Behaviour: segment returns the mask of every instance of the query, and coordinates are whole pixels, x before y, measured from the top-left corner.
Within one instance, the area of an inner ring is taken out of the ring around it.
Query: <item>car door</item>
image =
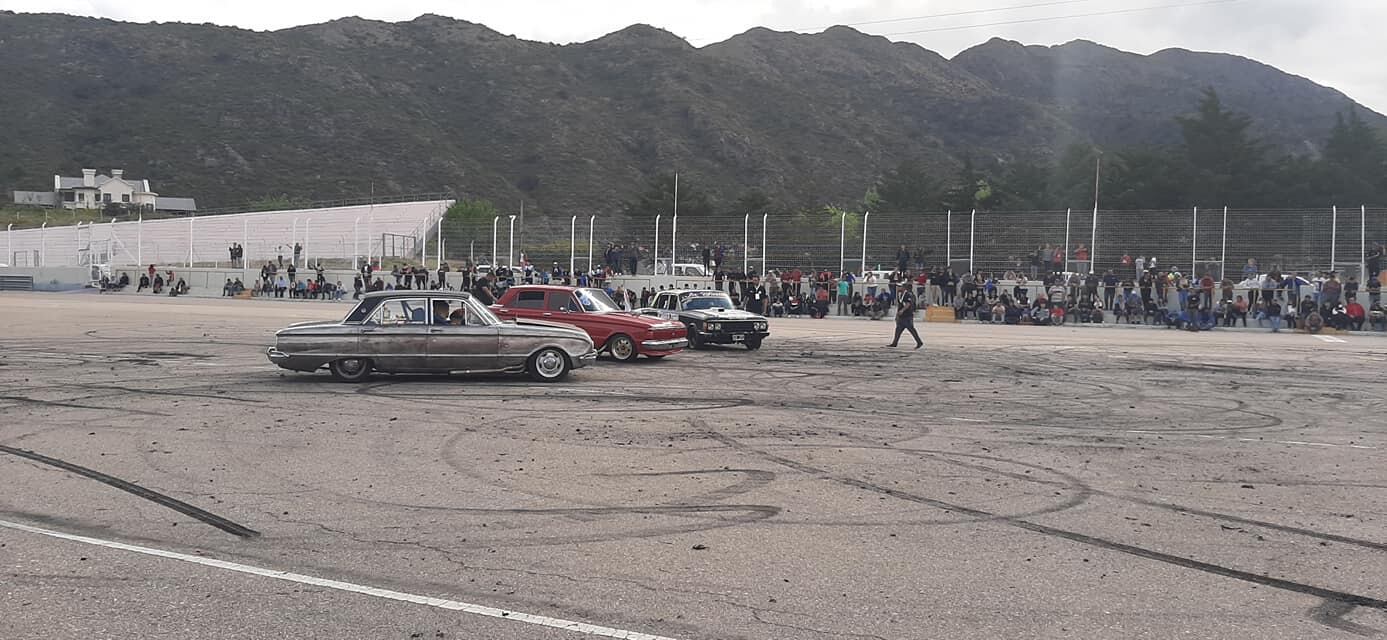
[[[431,308],[439,313],[438,317],[448,318],[447,324],[437,321],[427,329],[428,335],[427,345],[428,365],[430,369],[453,371],[489,371],[498,369],[499,327],[486,322],[470,305],[481,304],[454,298],[439,298],[431,300]]]
[[[427,340],[429,325],[429,315],[428,298],[392,298],[382,302],[370,321],[362,325],[358,343],[362,356],[370,359],[377,370],[389,372],[420,371],[427,369]]]
[[[547,313],[545,319],[572,324],[586,331],[595,344],[600,348],[605,342],[610,330],[605,330],[592,314],[587,313],[575,297],[573,292],[567,291],[551,291],[548,295],[546,306]]]
[[[503,318],[519,318],[540,319],[546,313],[545,304],[546,293],[542,290],[519,290],[512,301],[503,308],[499,310],[498,315]]]
[[[677,307],[677,299],[674,293],[661,293],[657,300],[656,305],[660,317],[666,320],[679,322],[680,319]]]

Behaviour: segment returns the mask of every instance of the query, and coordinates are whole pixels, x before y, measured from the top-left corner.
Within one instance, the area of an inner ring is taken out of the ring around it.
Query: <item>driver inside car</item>
[[[433,325],[446,325],[450,324],[449,305],[447,301],[441,300],[433,300]]]

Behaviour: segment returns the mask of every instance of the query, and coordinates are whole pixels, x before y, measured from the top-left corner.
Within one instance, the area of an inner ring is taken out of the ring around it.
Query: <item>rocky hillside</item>
[[[1256,133],[1291,153],[1313,153],[1350,99],[1338,92],[1241,57],[1171,50],[1144,57],[1085,42],[1034,48],[994,39],[949,60],[916,45],[893,42],[840,27],[812,36],[756,29],[700,50],[668,32],[637,25],[587,43],[559,46],[514,39],[479,25],[436,16],[389,24],[353,18],[273,32],[187,24],[134,24],[69,16],[0,14],[0,190],[44,188],[55,171],[73,175],[82,167],[124,167],[128,175],[150,178],[160,191],[197,197],[204,206],[231,205],[272,195],[322,199],[366,194],[447,191],[509,203],[524,198],[545,213],[611,212],[658,173],[677,171],[723,206],[753,187],[790,206],[855,200],[878,175],[908,158],[948,172],[966,156],[981,162],[1053,155],[1070,143],[1090,141],[1109,147],[1175,142],[1172,117],[1192,110],[1202,88],[1216,86],[1228,106],[1252,115]],[[1382,115],[1369,113],[1373,126],[1387,125]]]

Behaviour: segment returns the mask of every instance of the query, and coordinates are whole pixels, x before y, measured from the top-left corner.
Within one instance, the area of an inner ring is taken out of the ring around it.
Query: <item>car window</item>
[[[566,291],[562,292],[549,292],[547,299],[547,309],[550,311],[563,312],[573,312],[581,310],[577,306],[571,293]]]
[[[420,298],[418,299],[411,298],[407,299],[394,299],[382,302],[377,322],[382,325],[387,326],[414,325],[426,325],[430,323],[430,311],[427,299]]]
[[[537,309],[543,309],[545,304],[545,291],[519,291],[511,306],[518,308]]]
[[[375,320],[375,315],[371,314],[376,308],[379,303],[379,299],[369,298],[361,301],[345,319],[344,323],[370,323]]]

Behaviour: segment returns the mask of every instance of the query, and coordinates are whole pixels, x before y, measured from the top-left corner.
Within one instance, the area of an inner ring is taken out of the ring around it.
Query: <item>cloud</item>
[[[903,18],[917,19],[857,25],[858,30],[878,34],[918,32],[891,38],[919,44],[948,57],[994,36],[1035,44],[1057,44],[1083,38],[1133,52],[1148,53],[1171,47],[1232,53],[1252,58],[1335,88],[1381,112],[1387,112],[1387,65],[1378,64],[1382,47],[1376,29],[1387,22],[1387,4],[1379,0],[1241,0],[1157,10],[1014,24],[995,23],[1187,3],[1193,0],[992,0],[981,6],[976,0],[706,0],[679,3],[644,0],[509,0],[394,0],[386,4],[373,0],[300,1],[242,0],[232,3],[215,0],[0,0],[0,9],[30,12],[57,12],[143,22],[210,22],[260,30],[284,28],[352,15],[381,20],[408,20],[427,12],[485,24],[501,32],[528,39],[562,43],[591,40],[634,23],[646,23],[669,30],[702,47],[759,25],[781,30],[820,30],[830,25],[864,23]],[[1026,8],[948,16],[938,14],[1043,4]]]

